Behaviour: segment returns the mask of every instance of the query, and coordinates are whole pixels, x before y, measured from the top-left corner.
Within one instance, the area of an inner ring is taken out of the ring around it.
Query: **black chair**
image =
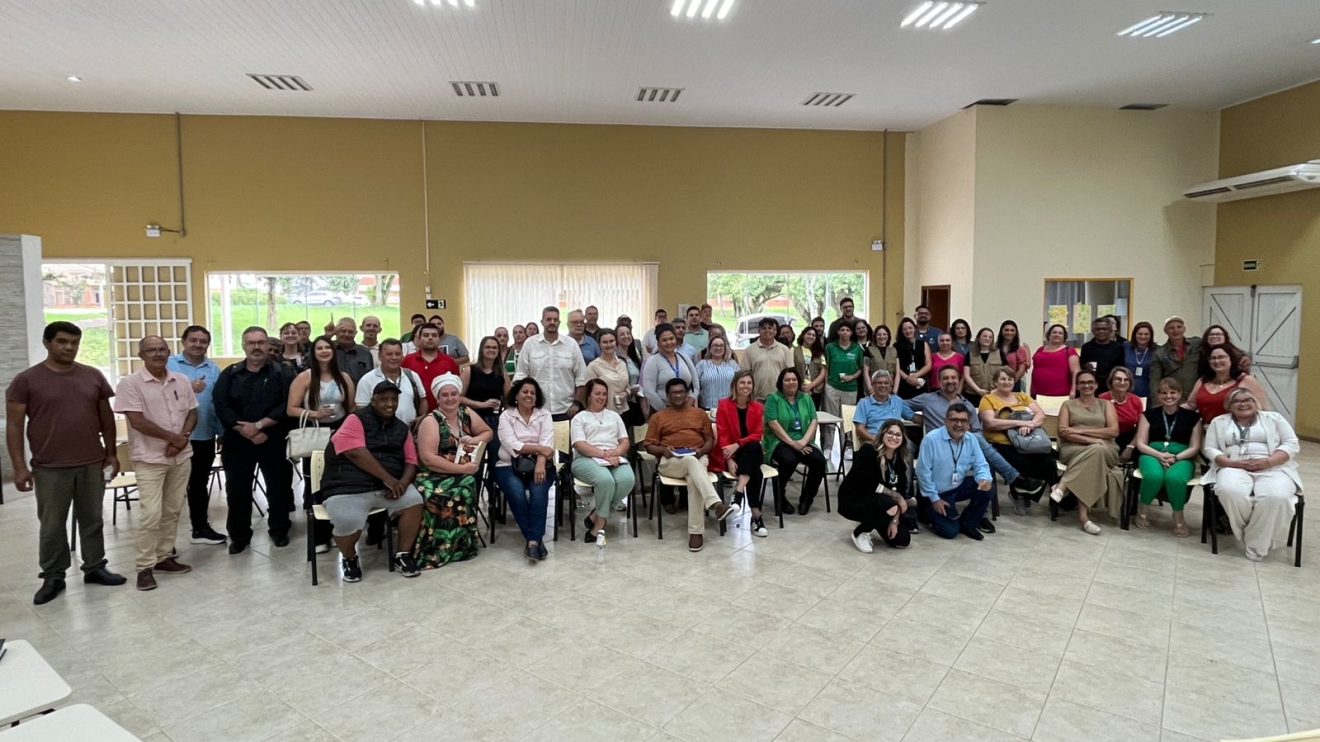
[[[1217,530],[1213,524],[1222,508],[1217,497],[1213,483],[1203,484],[1203,510],[1201,530],[1201,543],[1206,544],[1208,534],[1212,553],[1218,555]],[[1290,524],[1287,546],[1294,549],[1294,566],[1300,568],[1302,559],[1302,544],[1304,528],[1304,520],[1305,502],[1304,497],[1300,492],[1296,494],[1297,500],[1294,516]]]

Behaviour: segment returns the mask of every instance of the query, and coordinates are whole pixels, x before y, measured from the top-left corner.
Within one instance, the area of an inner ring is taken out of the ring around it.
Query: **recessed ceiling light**
[[[1316,38],[1310,42],[1310,44],[1315,45],[1320,45],[1320,38]]]
[[[81,76],[73,75],[66,76],[66,81],[73,83],[78,83],[82,82]]]
[[[446,5],[457,8],[462,5],[468,8],[475,8],[475,0],[429,0],[430,6],[442,6]],[[427,0],[413,0],[417,6],[424,6],[428,4]]]
[[[726,19],[735,0],[673,0],[670,12],[674,18],[683,17],[691,20],[699,15],[702,20],[718,20],[722,21]]]
[[[957,2],[926,0],[906,16],[900,24],[901,28],[949,30],[964,20],[981,6],[983,2]]]
[[[1155,14],[1118,32],[1117,35],[1132,38],[1161,38],[1194,25],[1209,16],[1209,13],[1198,12],[1160,11]]]

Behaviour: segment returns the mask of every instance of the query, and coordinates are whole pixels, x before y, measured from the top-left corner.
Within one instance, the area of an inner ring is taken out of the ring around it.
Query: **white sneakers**
[[[1090,520],[1087,520],[1081,527],[1083,531],[1090,535],[1099,535],[1101,532],[1101,528]]]
[[[859,534],[852,534],[852,540],[858,550],[864,553],[873,553],[872,536],[870,531]]]

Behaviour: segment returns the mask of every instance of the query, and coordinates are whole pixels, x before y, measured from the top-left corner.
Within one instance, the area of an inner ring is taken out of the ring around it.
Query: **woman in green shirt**
[[[853,341],[854,331],[853,326],[846,323],[838,327],[836,340],[827,344],[825,350],[825,362],[827,373],[827,381],[823,389],[824,399],[823,411],[836,416],[841,416],[843,404],[856,404],[858,397],[859,378],[863,372],[863,348]],[[825,451],[833,451],[834,426],[828,426],[822,432],[822,446]]]
[[[766,459],[779,470],[774,482],[776,500],[783,513],[792,514],[796,511],[788,502],[785,495],[786,485],[799,465],[805,465],[807,472],[797,510],[803,515],[807,514],[825,476],[826,462],[821,450],[814,445],[818,425],[815,405],[807,394],[801,393],[801,376],[795,368],[789,367],[781,371],[777,380],[777,391],[765,400],[763,445]]]

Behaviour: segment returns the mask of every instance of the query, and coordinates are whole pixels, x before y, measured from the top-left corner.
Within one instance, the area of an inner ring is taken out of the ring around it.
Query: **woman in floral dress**
[[[420,568],[433,569],[448,563],[475,558],[479,548],[477,497],[479,482],[480,462],[471,455],[478,444],[491,442],[494,433],[477,413],[461,405],[462,380],[454,374],[444,374],[434,379],[431,386],[438,408],[419,425],[418,446],[421,464],[416,483],[425,503],[421,527],[414,549],[414,558]]]

